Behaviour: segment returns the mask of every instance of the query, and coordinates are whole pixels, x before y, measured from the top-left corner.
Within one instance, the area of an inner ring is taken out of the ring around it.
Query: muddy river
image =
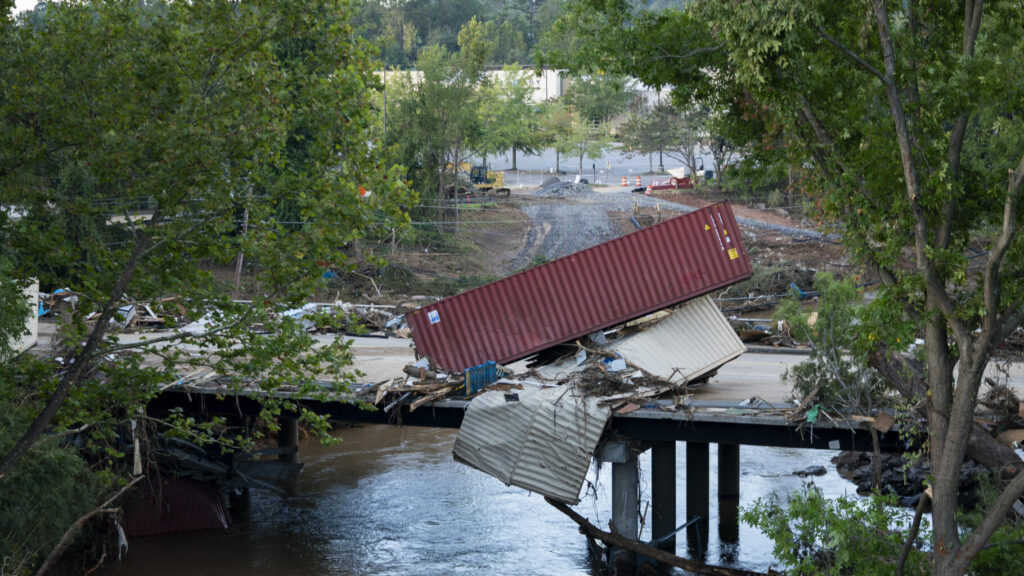
[[[234,522],[229,530],[132,539],[126,561],[105,569],[103,575],[209,575],[242,574],[257,576],[406,575],[470,574],[479,575],[585,575],[602,573],[588,558],[586,543],[573,522],[548,505],[541,496],[510,486],[451,459],[455,431],[373,425],[339,430],[342,443],[324,448],[315,441],[304,441],[299,451],[306,468],[285,494],[253,490],[246,507],[233,510]],[[742,447],[741,507],[773,492],[789,493],[809,482],[790,473],[814,465],[827,466],[829,474],[811,479],[831,497],[853,491],[853,486],[839,477],[829,463],[833,452]],[[750,526],[740,525],[738,542],[724,544],[718,539],[715,476],[715,445],[711,445],[711,514],[707,556],[708,562],[764,571],[771,563],[771,543]],[[575,509],[603,528],[611,517],[610,466],[589,473],[587,493]],[[677,448],[679,519],[685,518],[685,449],[681,443]],[[641,510],[649,499],[649,453],[641,455]],[[679,550],[685,550],[685,536],[681,536]]]

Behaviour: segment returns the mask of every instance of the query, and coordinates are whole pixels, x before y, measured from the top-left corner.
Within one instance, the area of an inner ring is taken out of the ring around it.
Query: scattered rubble
[[[361,400],[389,409],[409,400],[413,410],[426,403],[446,397],[474,398],[484,391],[497,389],[506,391],[559,386],[573,388],[585,397],[597,398],[600,405],[616,410],[627,409],[630,403],[638,407],[647,399],[666,396],[683,400],[692,388],[705,383],[720,366],[740,355],[746,348],[706,296],[607,330],[598,331],[583,339],[550,348],[525,361],[525,366],[517,372],[491,361],[458,373],[448,373],[438,369],[425,357],[403,369],[405,376],[364,387],[360,390]]]
[[[534,196],[562,198],[567,197],[584,197],[594,195],[594,192],[588,184],[584,183],[564,182],[557,181],[545,185],[537,191],[533,193]]]
[[[308,332],[323,334],[343,334],[351,336],[390,337],[408,338],[411,334],[404,313],[419,307],[413,303],[401,305],[357,304],[338,301],[333,303],[312,303],[280,313],[282,317],[289,317],[301,323]],[[138,301],[126,296],[110,321],[112,329],[125,333],[154,330],[165,330],[176,326],[182,332],[198,335],[202,335],[213,322],[212,316],[207,315],[196,318],[191,315],[186,304],[172,296],[149,301]],[[57,290],[53,294],[40,294],[40,316],[59,313],[63,308],[75,308],[78,304],[78,296],[67,290]],[[324,325],[315,321],[316,315],[325,315],[333,321]],[[93,322],[101,315],[94,311],[84,319]],[[264,330],[261,324],[254,324],[249,328],[257,332]]]

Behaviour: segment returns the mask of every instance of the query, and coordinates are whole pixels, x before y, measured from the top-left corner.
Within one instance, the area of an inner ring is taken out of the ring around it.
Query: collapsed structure
[[[458,389],[473,397],[453,449],[455,458],[506,482],[563,502],[576,503],[591,460],[612,413],[638,408],[636,403],[709,378],[721,366],[746,350],[708,293],[751,277],[752,271],[728,202],[703,208],[421,308],[406,315],[420,362],[408,372],[424,380],[437,380],[434,399]],[[512,371],[495,368],[537,354],[527,373],[510,379]],[[379,391],[402,392],[403,386],[378,389],[378,403],[385,397]],[[475,394],[491,383],[495,389]]]

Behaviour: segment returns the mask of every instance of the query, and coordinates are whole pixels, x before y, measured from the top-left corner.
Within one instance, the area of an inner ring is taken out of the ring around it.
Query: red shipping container
[[[452,372],[461,371],[490,360],[505,364],[550,347],[685,301],[751,277],[752,271],[729,203],[720,203],[686,214],[412,311],[407,318],[419,356],[429,357],[436,367]]]

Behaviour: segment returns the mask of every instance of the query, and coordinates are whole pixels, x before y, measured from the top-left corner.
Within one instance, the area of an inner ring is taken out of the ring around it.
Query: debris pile
[[[590,196],[595,194],[587,183],[561,182],[557,182],[549,183],[532,194],[535,196],[565,198],[563,197]]]
[[[282,315],[302,320],[308,331],[322,334],[341,333],[352,336],[389,337],[409,337],[409,330],[404,318],[404,314],[396,313],[397,306],[372,304],[354,304],[347,302],[337,301],[333,303],[312,303],[282,313]],[[319,324],[313,320],[316,315],[325,315],[334,321],[324,324]]]
[[[342,334],[351,336],[390,337],[408,338],[411,334],[403,312],[416,308],[411,304],[399,306],[371,304],[354,304],[337,300],[333,303],[310,303],[301,307],[281,312],[280,317],[289,317],[302,324],[308,332],[322,334]],[[112,329],[122,332],[131,332],[167,329],[180,326],[182,331],[201,335],[211,322],[211,318],[206,316],[195,318],[184,303],[177,297],[171,296],[148,301],[137,300],[125,296],[110,321]],[[73,309],[79,305],[79,297],[71,291],[58,289],[51,294],[40,294],[39,316],[58,315],[65,309]],[[98,311],[87,315],[85,321],[96,321],[100,315]],[[251,330],[259,332],[265,328],[259,323],[250,326]],[[317,322],[318,315],[330,318],[330,322]]]
[[[390,412],[394,407],[408,402],[411,410],[445,397],[474,398],[483,391],[496,390],[506,391],[560,386],[575,389],[584,397],[595,398],[598,404],[623,413],[637,409],[647,399],[668,395],[680,400],[694,387],[705,383],[721,366],[744,352],[746,348],[709,298],[705,296],[688,302],[670,310],[664,310],[576,340],[547,349],[511,368],[488,362],[461,372],[449,373],[436,368],[427,357],[405,367],[405,376],[364,388],[362,399]]]
[[[500,390],[522,389],[522,383],[508,379],[513,376],[513,371],[506,367],[492,363],[488,366],[475,367],[458,374],[450,374],[435,370],[425,357],[404,367],[405,376],[364,387],[356,392],[362,395],[360,399],[390,412],[397,406],[408,403],[410,412],[413,412],[425,404],[450,396],[464,398],[473,398],[485,388]]]

